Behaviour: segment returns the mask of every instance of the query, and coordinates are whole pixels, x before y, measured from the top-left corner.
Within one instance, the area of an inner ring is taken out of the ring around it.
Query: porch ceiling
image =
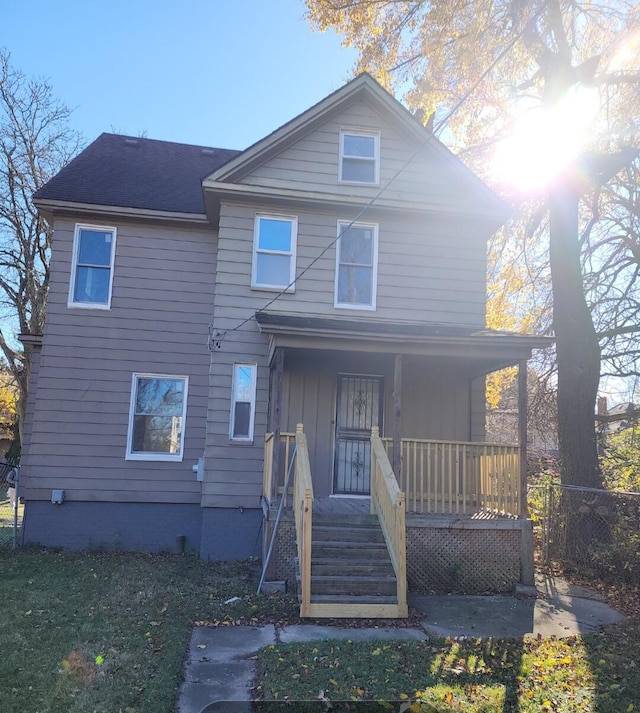
[[[262,311],[255,314],[261,332],[270,335],[272,352],[278,347],[304,349],[361,352],[384,354],[405,354],[445,361],[451,366],[457,365],[478,375],[498,370],[530,358],[532,349],[548,347],[554,340],[549,337],[480,329],[472,326],[375,320],[334,318],[267,312]]]

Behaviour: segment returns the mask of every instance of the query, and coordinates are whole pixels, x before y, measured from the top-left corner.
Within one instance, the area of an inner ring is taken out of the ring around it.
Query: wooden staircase
[[[310,616],[325,617],[395,618],[399,616],[396,575],[377,515],[347,515],[314,513],[312,529],[311,560],[311,591]]]

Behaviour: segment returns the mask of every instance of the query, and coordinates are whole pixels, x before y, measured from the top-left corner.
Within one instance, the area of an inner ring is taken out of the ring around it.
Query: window
[[[283,289],[289,287],[295,278],[297,227],[297,219],[292,217],[269,215],[256,215],[254,231],[254,247],[252,281],[252,287],[272,289]],[[293,285],[289,291],[295,291]]]
[[[230,433],[230,439],[236,441],[252,441],[255,410],[257,364],[234,364],[233,371],[232,401],[231,406]]]
[[[335,295],[335,307],[341,307],[367,309],[375,309],[376,303],[377,257],[377,238],[378,226],[374,224],[358,223],[351,224],[345,221],[338,221],[338,232]]]
[[[75,231],[69,297],[68,306],[102,309],[110,309],[116,236],[116,229],[97,226],[77,225]]]
[[[186,414],[188,377],[145,374],[133,374],[127,452],[126,459],[148,460],[181,461],[183,457],[183,448]]]
[[[379,184],[379,134],[374,134],[340,131],[340,154],[339,177],[340,182],[371,184]]]

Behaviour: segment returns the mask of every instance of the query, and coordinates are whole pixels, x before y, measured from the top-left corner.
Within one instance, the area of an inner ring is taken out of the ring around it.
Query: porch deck
[[[370,497],[360,497],[354,498],[329,496],[327,497],[315,497],[313,504],[313,514],[324,515],[365,515],[371,512]],[[487,521],[491,520],[516,519],[513,515],[467,504],[466,508],[461,507],[459,513],[447,516],[438,511],[435,502],[430,504],[425,502],[425,511],[421,513],[407,511],[406,518],[408,523],[415,519],[431,518],[441,520],[444,516],[454,520],[466,519]],[[284,513],[285,519],[293,519],[293,507],[291,495],[285,504]],[[278,509],[278,502],[271,504],[268,515],[269,520],[275,519]]]

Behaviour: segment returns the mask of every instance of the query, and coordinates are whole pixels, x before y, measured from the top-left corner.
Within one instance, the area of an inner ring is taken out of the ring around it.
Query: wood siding
[[[200,503],[200,485],[191,469],[204,450],[205,421],[209,359],[206,337],[211,316],[216,265],[216,233],[212,230],[153,226],[141,223],[116,223],[95,218],[89,222],[118,226],[111,310],[75,309],[67,307],[74,227],[73,220],[58,219],[55,224],[51,268],[52,275],[37,391],[32,389],[34,416],[30,426],[24,496],[29,499],[50,499],[52,487],[65,489],[67,500],[142,502]],[[132,376],[134,372],[189,376],[183,462],[125,461]]]
[[[253,316],[260,308],[290,314],[388,321],[412,321],[485,327],[487,225],[480,221],[445,212],[475,199],[467,182],[461,196],[460,167],[430,149],[421,152],[389,189],[393,198],[414,206],[414,212],[385,209],[383,200],[358,219],[379,225],[376,310],[334,308],[337,223],[357,218],[358,208],[312,207],[302,200],[304,191],[361,197],[364,202],[377,193],[378,187],[338,184],[339,128],[381,131],[381,182],[385,184],[416,150],[416,139],[398,129],[362,101],[336,115],[241,179],[245,185],[300,189],[301,200],[277,204],[246,199],[222,200],[219,223],[218,264],[214,305],[214,330],[223,336],[211,360],[205,476],[202,505],[220,507],[259,507],[262,481],[264,435],[267,429],[269,382],[269,339],[260,332]],[[282,430],[295,430],[296,422],[303,422],[308,436],[313,476],[318,478],[319,494],[330,493],[336,368],[310,361],[302,370],[292,366],[284,381]],[[250,288],[255,215],[271,213],[297,216],[296,292],[284,294],[271,304],[278,291]],[[470,436],[469,381],[452,375],[445,381],[427,379],[418,390],[429,401],[419,416],[427,431],[420,429],[414,436],[468,440]],[[258,363],[254,440],[251,444],[229,442],[229,425],[232,370],[235,362]],[[392,408],[392,358],[385,368],[387,410]],[[407,406],[406,425],[412,424],[412,410],[420,406]],[[337,370],[349,371],[346,360]],[[362,364],[350,370],[363,374]],[[453,412],[439,421],[439,412]]]
[[[297,276],[306,270],[296,283],[294,293],[283,295],[268,309],[293,314],[309,314],[347,318],[356,316],[393,321],[420,321],[447,324],[462,324],[485,327],[486,268],[485,244],[468,221],[423,216],[414,218],[381,212],[367,216],[367,221],[378,222],[377,310],[334,308],[337,220],[352,220],[357,214],[342,210],[323,212],[301,209],[294,212],[298,218],[297,255]],[[269,205],[223,204],[220,221],[220,260],[224,267],[219,274],[216,290],[216,317],[222,321],[239,314],[243,319],[265,305],[277,292],[251,288],[251,265],[255,213],[270,213]]]
[[[435,150],[436,139],[431,143],[418,140],[415,135],[403,130],[388,117],[378,112],[368,103],[360,101],[350,105],[266,162],[242,178],[241,183],[261,187],[290,189],[294,180],[296,190],[338,195],[343,194],[369,199],[378,194],[380,187],[390,185],[377,199],[377,203],[384,204],[387,199],[398,200],[439,209],[459,211],[462,207],[482,209],[480,198],[466,186],[461,190],[462,175],[469,179],[455,159],[445,152]],[[374,186],[338,183],[339,137],[341,129],[380,132],[380,184]]]

